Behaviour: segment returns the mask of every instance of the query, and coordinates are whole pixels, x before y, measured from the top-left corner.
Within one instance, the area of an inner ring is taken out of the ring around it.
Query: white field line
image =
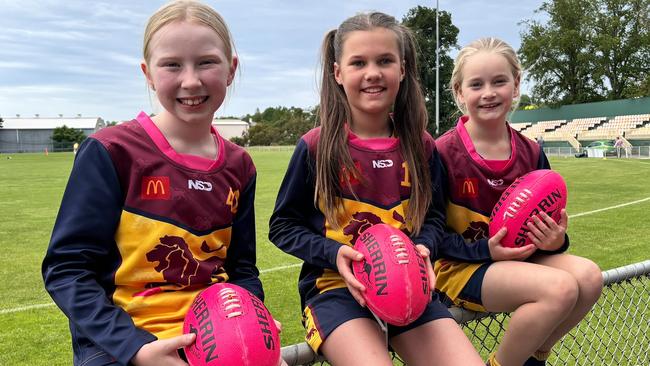
[[[572,215],[569,216],[569,218],[574,218],[593,214],[605,211],[619,208],[640,203],[647,201],[650,201],[650,197],[646,197],[646,198],[621,204],[585,212]],[[56,305],[53,303],[46,303],[44,304],[37,304],[5,309],[0,310],[0,315],[12,313],[25,311],[33,309],[48,307]],[[300,262],[296,264],[275,267],[267,269],[260,270],[260,274],[262,274],[284,270],[298,267],[302,265]]]
[[[603,208],[591,211],[589,211],[572,215],[569,216],[569,218],[574,218],[582,216],[584,216],[605,211],[619,208],[644,202],[650,200],[650,196],[642,199],[625,203],[613,206]]]
[[[6,309],[4,309],[0,310],[0,315],[12,313],[25,311],[33,309],[47,307],[53,306],[56,304],[52,303],[47,303],[45,304],[37,304]]]
[[[275,267],[267,269],[261,270],[260,269],[260,274],[263,274],[272,272],[279,271],[292,268],[300,267],[302,264],[303,263],[299,263],[295,264],[289,265]]]

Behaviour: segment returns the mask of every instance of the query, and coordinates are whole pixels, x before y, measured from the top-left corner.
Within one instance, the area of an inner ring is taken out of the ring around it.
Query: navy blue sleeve
[[[95,139],[87,138],[79,149],[60,207],[47,252],[42,265],[42,273],[46,289],[54,301],[69,319],[72,327],[125,366],[143,345],[156,340],[155,336],[135,326],[131,318],[125,311],[113,304],[108,294],[114,290],[113,277],[119,254],[114,239],[123,206],[123,193],[112,161],[106,149]]]
[[[474,262],[472,263],[491,261],[487,239],[481,239],[472,243],[466,243],[462,235],[447,229],[443,234],[443,237],[438,248],[436,257],[432,257],[432,260],[442,258],[446,258],[464,262]],[[447,171],[441,160],[440,164],[439,183],[442,188],[443,205],[446,205],[449,194],[449,188]],[[446,214],[443,220],[446,223]]]
[[[441,184],[442,168],[442,163],[437,149],[434,149],[432,155],[428,161],[431,181],[431,187],[432,195],[426,216],[419,234],[417,237],[412,238],[413,242],[417,244],[424,244],[430,251],[432,259],[437,257],[438,249],[443,240],[445,228],[445,198]]]
[[[539,156],[537,169],[551,169],[550,162],[549,162],[547,157],[543,151],[543,150],[540,146],[540,154]]]
[[[336,256],[342,244],[325,237],[322,229],[318,227],[322,223],[321,214],[314,205],[315,175],[314,165],[310,161],[308,146],[304,140],[300,140],[296,147],[279,190],[273,214],[270,219],[269,238],[276,246],[285,252],[295,256],[307,263],[318,267],[336,270]]]
[[[555,250],[550,251],[539,249],[535,253],[548,254],[557,254],[562,253],[568,250],[570,243],[569,236],[565,232],[565,239],[563,245],[559,248]],[[540,154],[537,169],[551,169],[550,162],[540,146]]]
[[[224,267],[229,276],[229,282],[233,283],[246,289],[263,301],[264,297],[263,287],[259,278],[259,272],[256,266],[256,239],[254,206],[254,202],[256,182],[256,176],[253,176],[251,180],[240,195],[238,210],[233,225],[232,230],[231,243],[229,247]]]

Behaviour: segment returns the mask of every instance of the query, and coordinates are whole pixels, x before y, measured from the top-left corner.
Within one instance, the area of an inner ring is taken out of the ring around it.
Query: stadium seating
[[[628,131],[626,134],[627,139],[650,139],[650,124]]]
[[[536,123],[530,122],[526,122],[512,123],[511,125],[515,130],[519,131],[524,135],[532,139],[536,139],[541,135],[545,141],[566,141],[573,145],[579,140],[585,141],[613,139],[619,136],[629,139],[646,139],[650,138],[650,114],[640,114],[636,115],[630,115],[610,117],[602,117],[580,118],[567,121],[563,120],[541,121]]]
[[[532,122],[520,122],[516,123],[512,123],[510,124],[512,128],[518,131],[520,131],[532,125]]]
[[[529,128],[525,128],[520,131],[523,135],[532,139],[535,139],[541,135],[545,137],[545,133],[548,131],[550,132],[563,125],[568,121],[564,120],[553,120],[551,121],[541,121],[531,125]]]
[[[644,114],[640,115],[635,115],[617,116],[610,120],[606,123],[594,129],[579,134],[579,138],[583,140],[613,139],[618,136],[623,136],[629,131],[641,126],[650,119],[650,114]]]

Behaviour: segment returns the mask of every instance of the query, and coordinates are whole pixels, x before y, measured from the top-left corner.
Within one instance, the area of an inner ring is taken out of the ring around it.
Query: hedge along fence
[[[603,272],[604,288],[600,299],[582,322],[556,344],[546,365],[605,365],[646,366],[650,364],[650,260],[641,262],[617,268]],[[450,311],[484,359],[494,351],[510,317],[508,313],[479,313],[451,307]],[[315,355],[306,342],[282,347],[282,355],[289,366],[300,365],[326,364],[326,360],[320,355]],[[394,354],[394,365],[406,364]]]

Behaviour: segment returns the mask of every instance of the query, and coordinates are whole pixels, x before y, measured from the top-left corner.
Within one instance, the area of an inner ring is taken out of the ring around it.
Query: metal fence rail
[[[646,366],[650,365],[650,260],[641,262],[602,272],[605,286],[601,297],[592,310],[581,323],[568,334],[555,346],[547,364],[552,366],[569,365],[597,365]],[[506,327],[510,316],[504,313],[477,313],[456,308],[451,308],[452,314],[484,359],[495,349],[499,339]],[[300,343],[281,348],[283,357],[290,366],[301,365],[326,364],[324,357],[315,355],[306,343]],[[394,365],[405,365],[398,357],[394,356]]]

